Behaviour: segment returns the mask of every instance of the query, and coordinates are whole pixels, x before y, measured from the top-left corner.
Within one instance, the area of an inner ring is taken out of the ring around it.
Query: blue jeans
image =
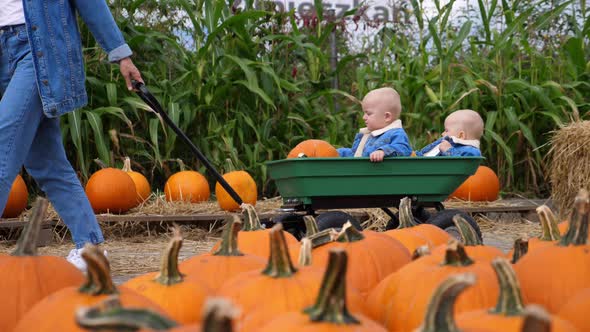
[[[0,28],[0,124],[0,210],[4,210],[13,181],[23,165],[44,192],[70,231],[77,248],[82,248],[86,242],[97,244],[104,241],[102,233],[87,197],[74,170],[66,157],[61,135],[59,118],[49,118],[44,114],[34,72],[33,60],[24,24]]]

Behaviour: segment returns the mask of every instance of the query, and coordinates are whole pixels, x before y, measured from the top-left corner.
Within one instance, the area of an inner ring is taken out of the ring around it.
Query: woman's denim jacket
[[[126,43],[121,32],[117,26],[105,0],[23,0],[28,37],[34,64],[38,86],[45,114],[49,117],[55,117],[82,107],[86,105],[88,100],[85,87],[85,75],[80,34],[76,17],[78,13],[100,45],[108,54],[109,62],[115,62],[131,55],[132,51]]]
[[[481,152],[480,149],[470,145],[465,145],[458,143],[454,142],[451,138],[447,137],[442,137],[428,145],[422,149],[416,152],[416,156],[422,156],[437,146],[441,143],[443,139],[449,142],[453,146],[445,152],[439,152],[438,156],[481,156]]]

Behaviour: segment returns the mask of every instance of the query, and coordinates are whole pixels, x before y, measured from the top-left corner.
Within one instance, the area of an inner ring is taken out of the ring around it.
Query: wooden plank
[[[0,219],[0,228],[21,228],[25,226],[28,222],[29,221],[24,221],[16,219]],[[43,222],[42,227],[44,228],[51,227],[57,224],[57,220],[51,219],[47,219]]]

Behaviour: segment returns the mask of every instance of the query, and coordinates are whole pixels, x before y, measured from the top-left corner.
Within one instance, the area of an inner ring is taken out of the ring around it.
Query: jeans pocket
[[[16,37],[18,41],[23,42],[28,42],[28,36],[27,32],[26,27],[22,26],[24,27],[18,29],[17,32]]]

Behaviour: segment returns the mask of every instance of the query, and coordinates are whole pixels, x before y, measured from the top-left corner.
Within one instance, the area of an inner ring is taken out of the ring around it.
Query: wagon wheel
[[[482,236],[481,231],[478,224],[471,216],[464,212],[460,210],[454,209],[446,209],[439,212],[430,218],[427,222],[434,225],[439,227],[447,232],[457,239],[461,241],[461,237],[458,230],[454,224],[452,217],[458,214],[466,220],[475,230],[479,239],[482,240]]]
[[[360,222],[356,218],[349,214],[342,211],[329,211],[319,214],[316,218],[317,225],[320,231],[325,229],[332,228],[341,229],[346,222],[350,221],[352,225],[358,230],[363,231]]]
[[[272,217],[272,223],[282,223],[284,230],[292,234],[297,240],[301,240],[306,234],[306,229],[302,214],[292,213],[288,213],[286,214],[282,214],[278,216]]]

